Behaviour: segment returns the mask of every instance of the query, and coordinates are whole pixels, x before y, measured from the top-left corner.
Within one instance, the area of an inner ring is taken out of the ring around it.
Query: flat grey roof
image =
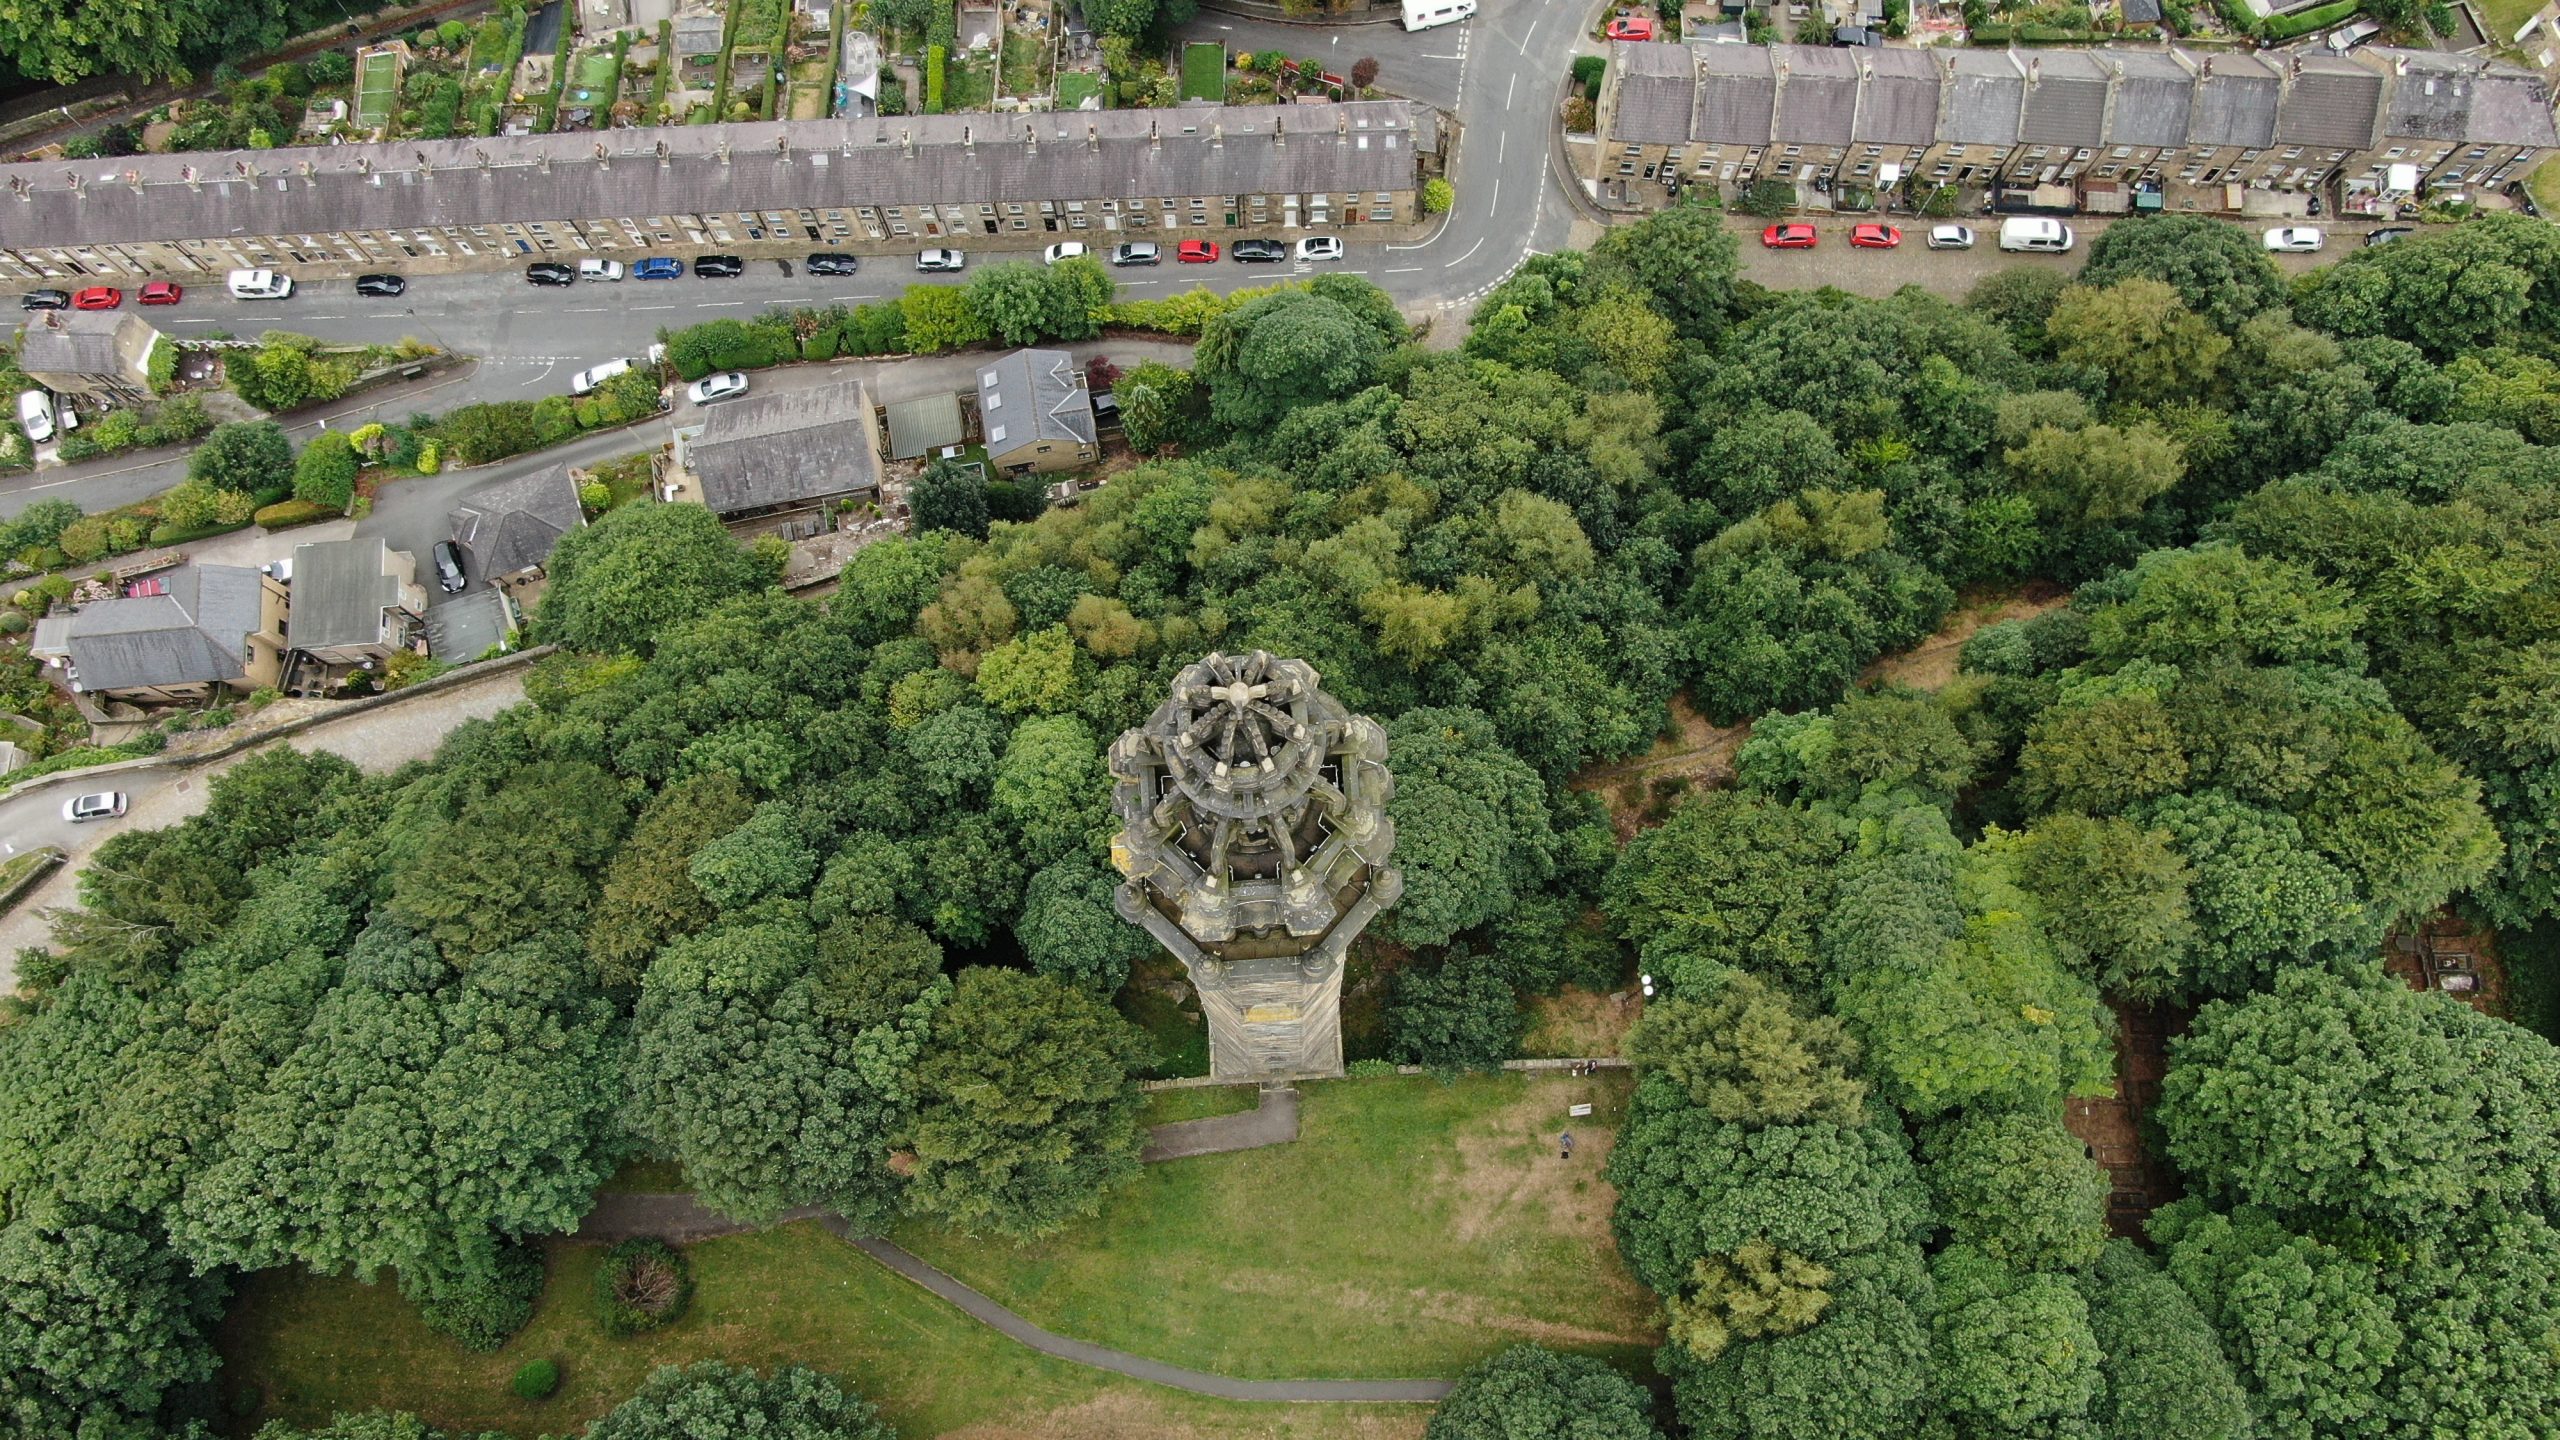
[[[378,537],[299,544],[293,549],[289,637],[296,648],[313,650],[381,642],[383,613],[400,603],[400,582],[396,575],[384,573],[388,545]]]

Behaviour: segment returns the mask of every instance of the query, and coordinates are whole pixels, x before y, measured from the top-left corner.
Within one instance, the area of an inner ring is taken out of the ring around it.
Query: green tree
[[[1312,290],[1288,290],[1258,298],[1209,321],[1195,353],[1194,374],[1207,393],[1212,417],[1231,432],[1242,433],[1267,428],[1292,409],[1348,396],[1378,380],[1388,351],[1404,338],[1404,327],[1388,304],[1383,315],[1356,299]]]
[[[422,826],[423,846],[439,863],[402,868],[392,879],[385,916],[441,944],[457,964],[580,919],[594,898],[596,877],[622,842],[629,820],[620,788],[598,767],[578,762],[545,762],[509,771],[501,784],[465,802],[451,818]]]
[[[1097,848],[1113,827],[1107,806],[1112,782],[1104,767],[1101,748],[1081,720],[1067,715],[1044,715],[1025,720],[1015,730],[995,768],[990,795],[993,811],[1021,836],[1021,852],[1034,866]]]
[[[1718,208],[1695,194],[1637,224],[1608,230],[1594,252],[1595,259],[1626,274],[1654,307],[1669,319],[1682,338],[1703,341],[1716,340],[1737,310],[1736,281],[1739,268],[1737,243]]]
[[[2056,358],[2067,364],[2090,367],[2104,375],[2115,399],[2140,404],[2158,404],[2207,393],[2232,342],[2189,309],[2173,286],[2160,280],[2128,278],[2102,288],[2079,286],[2065,291],[2046,322]]]
[[[2135,518],[2153,500],[2173,489],[2186,475],[2186,464],[2177,442],[2148,422],[2122,427],[2102,423],[2075,430],[2040,425],[2021,444],[2004,452],[2003,459],[2049,522],[2072,528]]]
[[[688,866],[688,875],[699,894],[720,912],[736,912],[771,898],[795,898],[806,893],[820,866],[820,857],[803,836],[801,822],[791,806],[781,801],[759,805],[747,820],[697,849]]]
[[[1113,286],[1098,260],[1077,256],[1050,267],[1015,261],[979,269],[965,289],[969,307],[995,338],[1008,346],[1026,346],[1049,340],[1083,340],[1099,333],[1099,322],[1110,302]]]
[[[2360,897],[2350,877],[2310,845],[2291,816],[2244,803],[2222,790],[2168,796],[2139,809],[2140,818],[2170,834],[2193,874],[2190,892],[2196,937],[2181,977],[2184,993],[2235,997],[2266,986],[2283,965],[2357,953],[2380,943],[2383,921]]]
[[[2088,1301],[2090,1327],[2101,1353],[2102,1393],[2090,1412],[2101,1440],[2244,1440],[2252,1433],[2248,1401],[2213,1330],[2193,1301],[2134,1244],[2123,1240],[2107,1241],[2093,1270],[2080,1283]]]
[[[345,434],[337,431],[323,431],[311,440],[296,459],[293,475],[294,497],[299,500],[343,509],[351,502],[360,466],[355,450]]]
[[[1557,1354],[1540,1346],[1523,1344],[1501,1351],[1467,1370],[1433,1412],[1423,1440],[1659,1440],[1649,1416],[1650,1402],[1643,1388],[1603,1362],[1586,1356]]]
[[[147,1223],[132,1215],[20,1211],[0,1228],[0,1356],[0,1414],[11,1434],[115,1437],[157,1434],[163,1403],[176,1391],[211,1379],[218,1363],[210,1339],[229,1287],[220,1273],[196,1276]]]
[[[1388,931],[1409,944],[1442,945],[1459,933],[1497,920],[1552,876],[1556,844],[1541,778],[1500,743],[1494,722],[1471,708],[1431,708],[1409,711],[1388,725],[1388,761],[1397,783],[1387,811],[1397,831],[1396,860],[1405,873],[1405,895],[1386,917]]]
[[[898,301],[908,343],[918,355],[981,344],[992,336],[992,327],[975,309],[970,290],[957,286],[919,284],[907,287]]]
[[[627,505],[563,536],[546,563],[548,582],[537,617],[544,631],[572,649],[648,654],[663,631],[704,614],[726,600],[762,589],[773,578],[735,542],[709,510],[691,504]]]
[[[1719,967],[1748,968],[1785,979],[1811,968],[1816,925],[1829,906],[1832,872],[1842,842],[1826,819],[1747,794],[1717,790],[1686,801],[1661,825],[1631,839],[1607,878],[1603,907],[1625,935],[1636,942],[1672,992],[1708,981]]]
[[[2390,1433],[2380,1392],[2405,1340],[2370,1268],[2320,1240],[2289,1233],[2263,1211],[2245,1210],[2229,1216],[2213,1213],[2199,1200],[2188,1198],[2154,1212],[2149,1232],[2163,1250],[2163,1265],[2219,1333],[2232,1368],[2246,1389],[2259,1434],[2283,1440]]]
[[[2147,1001],[2177,993],[2183,988],[2182,971],[2197,938],[2189,898],[2192,874],[2167,831],[2145,828],[2123,818],[2059,814],[2038,820],[2021,839],[2021,880],[2038,901],[2059,957],[2099,982],[2109,993]]]
[[[1932,1433],[1932,1359],[1925,1317],[1930,1303],[1930,1279],[1915,1245],[1898,1244],[1867,1251],[1832,1266],[1831,1297],[1820,1322],[1801,1332],[1733,1345],[1713,1362],[1698,1362],[1684,1346],[1667,1345],[1658,1352],[1660,1366],[1672,1380],[1679,1416],[1691,1436],[1704,1440],[1899,1440]]]
[[[277,422],[264,420],[251,422],[229,422],[216,426],[188,457],[188,477],[219,489],[247,493],[289,484],[295,478],[295,459],[290,442]]]
[[[979,664],[976,680],[977,693],[991,707],[1005,715],[1058,715],[1075,709],[1080,696],[1077,648],[1066,626],[1054,625],[1018,636],[988,651]]]
[[[896,1431],[873,1406],[823,1374],[798,1366],[777,1367],[768,1377],[718,1361],[701,1361],[685,1367],[659,1366],[636,1394],[588,1425],[583,1440],[707,1440],[723,1436],[754,1436],[761,1440],[895,1440]]]
[[[2067,1276],[2015,1271],[1961,1244],[1941,1252],[1931,1263],[1938,1295],[1933,1324],[1936,1396],[1959,1434],[2068,1437],[2086,1434],[2086,1417],[2099,1392],[2101,1352],[2089,1324],[2088,1306]]]
[[[2247,319],[2286,302],[2285,281],[2251,233],[2208,216],[2163,214],[2105,228],[2093,242],[2079,279],[2084,286],[2117,286],[2136,280],[2163,282],[2174,288],[2187,308],[2225,332],[2236,331]]]
[[[1131,964],[1153,948],[1144,931],[1121,920],[1113,907],[1118,878],[1089,854],[1070,853],[1035,871],[1025,889],[1022,910],[1013,929],[1035,971],[1072,987],[1107,999],[1125,984]]]
[[[1736,1341],[1771,1338],[1800,1332],[1815,1323],[1829,1303],[1830,1269],[1760,1241],[1751,1241],[1729,1256],[1705,1256],[1695,1264],[1690,1291],[1666,1299],[1669,1340],[1702,1360],[1713,1361]]]
[[[2049,708],[2032,722],[2018,768],[2030,802],[2044,808],[2110,813],[2181,788],[2190,768],[2178,732],[2163,704],[2147,694],[2121,694]]]
[[[1036,1237],[1096,1208],[1107,1190],[1135,1173],[1142,1136],[1137,1119],[1142,1097],[1129,1073],[1147,1053],[1142,1035],[1095,998],[1043,976],[975,967],[962,973],[945,1018],[914,1072],[917,1103],[908,1204],[921,1213],[1014,1238]]]
[[[634,826],[629,841],[615,854],[587,934],[588,955],[600,982],[609,986],[636,985],[660,946],[708,926],[717,910],[696,885],[689,871],[696,852],[748,819],[754,808],[740,781],[723,771],[678,780],[653,800]]]
[[[1859,1050],[1836,1016],[1805,1014],[1783,991],[1745,970],[1735,972],[1649,1006],[1625,1042],[1625,1053],[1637,1065],[1682,1089],[1691,1104],[1717,1120],[1750,1126],[1818,1121],[1853,1126],[1864,1122],[1865,1085],[1854,1076]]]
[[[893,536],[862,547],[846,565],[837,592],[829,604],[829,616],[847,628],[860,643],[876,644],[911,633],[917,615],[934,600],[940,586],[950,545],[948,538],[927,534],[914,539]]]
[[[1401,1064],[1421,1065],[1441,1070],[1496,1069],[1515,1052],[1523,1025],[1517,1000],[1501,969],[1480,957],[1461,953],[1435,968],[1409,967],[1395,972],[1387,1019],[1389,1057]]]
[[[910,488],[911,529],[921,543],[942,531],[984,540],[990,523],[987,485],[982,471],[951,460],[935,459]]]
[[[1975,1248],[1995,1261],[2023,1270],[2079,1270],[2095,1262],[2105,1241],[2109,1177],[2092,1160],[2085,1145],[2052,1115],[2021,1111],[1972,1111],[1937,1124],[1925,1132],[1926,1178],[1955,1243]]]
[[[2304,663],[2359,664],[2364,656],[2356,635],[2366,616],[2347,588],[2320,580],[2306,565],[2252,554],[2227,543],[2145,553],[2129,571],[2089,589],[2089,649],[2101,660],[2119,664],[2139,658],[2187,667],[2218,659],[2271,666]]]

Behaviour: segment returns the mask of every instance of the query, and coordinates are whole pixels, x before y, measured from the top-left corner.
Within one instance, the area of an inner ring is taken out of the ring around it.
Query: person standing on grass
[[[1569,1161],[1572,1155],[1574,1140],[1572,1133],[1568,1130],[1561,1133],[1560,1138],[1560,1159]]]

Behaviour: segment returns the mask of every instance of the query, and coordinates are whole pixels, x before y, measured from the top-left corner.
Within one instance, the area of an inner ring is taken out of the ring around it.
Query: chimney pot
[[[610,150],[603,142],[597,142],[592,148],[600,169],[610,169]]]

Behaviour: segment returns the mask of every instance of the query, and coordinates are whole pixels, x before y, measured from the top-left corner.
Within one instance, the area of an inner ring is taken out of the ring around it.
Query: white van
[[[628,358],[617,358],[574,374],[571,381],[571,395],[582,397],[590,394],[607,381],[631,370],[634,363]]]
[[[19,424],[32,442],[41,444],[52,439],[56,432],[54,409],[50,395],[42,389],[31,389],[18,396],[17,409]]]
[[[236,269],[227,273],[227,288],[233,298],[242,300],[279,299],[288,297],[293,293],[294,283],[291,278],[267,269]]]
[[[2076,243],[2074,232],[2059,220],[2043,217],[2013,217],[2003,221],[1998,247],[2005,252],[2068,253]]]
[[[621,262],[607,259],[587,258],[580,261],[578,267],[578,278],[582,281],[618,282],[624,278],[625,270]]]
[[[1474,15],[1478,8],[1478,0],[1402,0],[1403,27],[1410,32],[1458,22]]]

